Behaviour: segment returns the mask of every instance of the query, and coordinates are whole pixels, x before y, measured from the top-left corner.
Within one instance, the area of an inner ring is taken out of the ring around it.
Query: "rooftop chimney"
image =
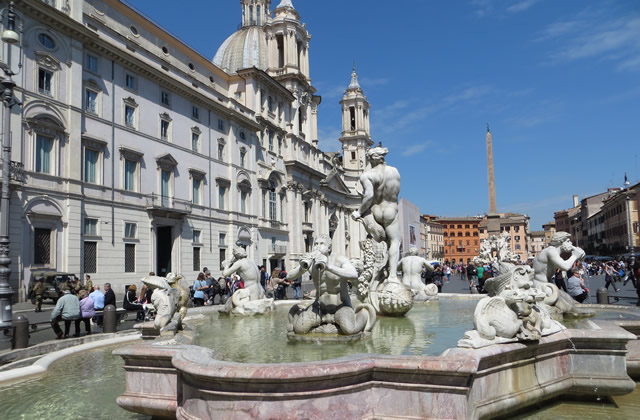
[[[577,195],[573,195],[572,200],[573,198],[573,206],[574,208],[579,206],[579,196]]]

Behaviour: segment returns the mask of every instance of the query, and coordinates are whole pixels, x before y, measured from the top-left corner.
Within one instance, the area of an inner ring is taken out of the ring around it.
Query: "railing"
[[[285,255],[287,251],[287,247],[283,245],[271,245],[271,247],[269,249],[270,253],[274,255]]]
[[[17,182],[24,183],[25,181],[24,169],[24,165],[20,162],[12,161],[10,163],[10,179]]]
[[[154,209],[164,209],[171,210],[176,212],[185,213],[192,213],[192,204],[190,201],[178,199],[173,197],[154,194],[153,193],[147,196],[147,207]]]

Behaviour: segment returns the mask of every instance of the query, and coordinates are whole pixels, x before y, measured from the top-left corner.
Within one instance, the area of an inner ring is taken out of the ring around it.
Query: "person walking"
[[[43,297],[44,291],[45,293],[44,278],[40,277],[34,286],[32,292],[35,306],[35,312],[42,312],[41,305],[42,305]]]
[[[444,274],[440,265],[436,266],[432,274],[432,280],[433,284],[437,286],[438,290],[438,294],[442,292]]]
[[[72,294],[70,289],[66,289],[62,297],[58,301],[51,315],[51,326],[57,337],[57,339],[68,338],[71,322],[81,317],[81,312],[78,298]],[[64,335],[58,323],[62,320],[65,326]]]
[[[609,285],[613,285],[615,291],[619,293],[620,289],[616,288],[614,282],[614,269],[611,263],[606,263],[604,271],[605,271],[605,288],[608,290]]]

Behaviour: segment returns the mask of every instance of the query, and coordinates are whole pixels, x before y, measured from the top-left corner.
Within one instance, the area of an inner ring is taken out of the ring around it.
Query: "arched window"
[[[276,185],[275,183],[272,179],[269,183],[270,188],[269,188],[268,192],[269,212],[269,219],[272,220],[276,220],[277,218],[276,195]]]

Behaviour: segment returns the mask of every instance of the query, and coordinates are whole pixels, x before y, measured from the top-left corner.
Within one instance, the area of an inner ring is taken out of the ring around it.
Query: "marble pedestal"
[[[633,327],[628,323],[623,327],[609,324],[604,328],[565,330],[530,344],[514,343],[491,346],[479,349],[450,349],[438,357],[359,355],[311,363],[271,364],[236,363],[219,360],[214,350],[188,345],[170,345],[147,342],[115,351],[125,360],[126,392],[118,398],[118,404],[128,410],[161,417],[194,418],[305,418],[312,419],[335,418],[408,418],[479,419],[508,414],[543,400],[570,395],[622,395],[635,390],[635,384],[627,373],[627,345],[636,342],[636,335],[627,331]]]

